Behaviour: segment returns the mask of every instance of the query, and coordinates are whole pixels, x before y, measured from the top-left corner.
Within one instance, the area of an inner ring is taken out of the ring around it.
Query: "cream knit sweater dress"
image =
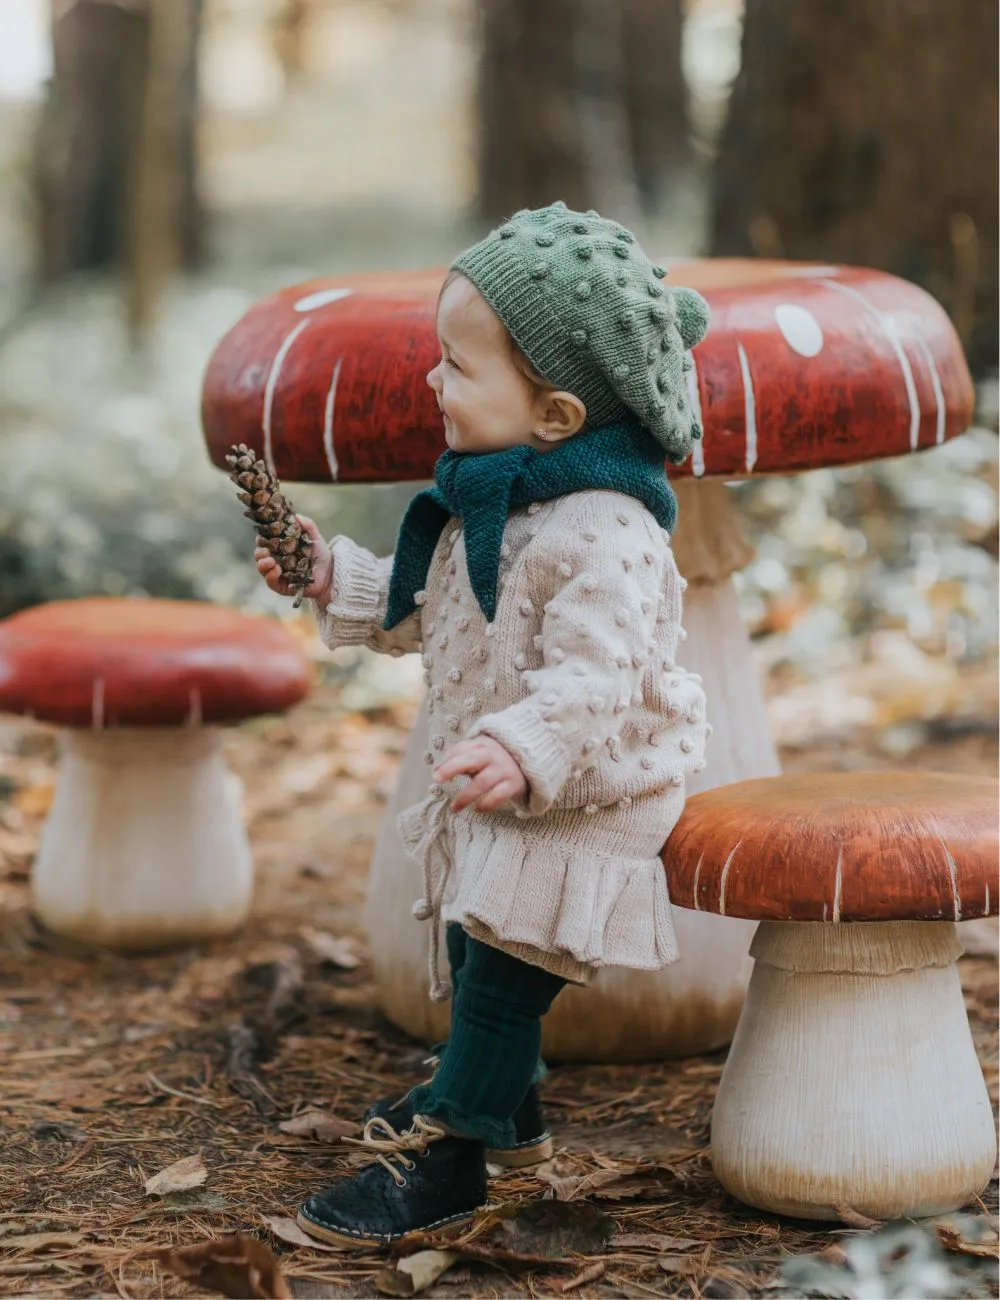
[[[424,872],[424,894],[417,915],[458,922],[474,937],[572,981],[585,984],[601,966],[659,969],[678,958],[660,849],[683,809],[686,775],[701,768],[707,728],[701,678],[676,665],[683,588],[666,535],[639,500],[613,491],[583,491],[510,512],[504,534],[495,620],[487,624],[468,581],[461,522],[452,519],[438,542],[416,611],[390,631],[383,630],[392,558],[378,558],[342,536],[333,539],[334,574],[330,603],[315,612],[326,645],[362,644],[385,653],[421,652],[430,696],[429,765],[438,762],[459,739],[484,734],[497,739],[515,758],[528,781],[528,794],[493,813],[448,810],[459,784],[429,785],[427,798],[399,818],[404,845]]]

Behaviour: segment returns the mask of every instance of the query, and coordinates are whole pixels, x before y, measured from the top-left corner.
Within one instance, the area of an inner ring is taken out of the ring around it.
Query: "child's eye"
[[[451,358],[446,358],[446,365],[460,372],[460,368],[456,362]]]

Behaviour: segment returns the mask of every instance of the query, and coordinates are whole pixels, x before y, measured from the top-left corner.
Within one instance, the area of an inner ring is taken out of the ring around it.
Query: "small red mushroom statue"
[[[690,460],[673,470],[680,516],[672,547],[686,581],[684,662],[703,676],[713,732],[705,770],[688,784],[689,794],[746,778],[774,775],[779,768],[731,577],[750,557],[728,501],[724,480],[849,464],[931,448],[967,429],[972,413],[972,387],[957,337],[944,311],[924,291],[891,275],[841,267],[741,261],[678,261],[669,266],[668,283],[696,288],[709,300],[712,321],[688,375],[690,401],[705,431]],[[434,309],[443,274],[437,271],[313,282],[280,292],[255,306],[221,341],[209,365],[204,383],[203,424],[212,459],[221,467],[231,443],[247,442],[284,480],[379,482],[429,478],[444,442],[440,413],[424,377],[440,356]],[[681,961],[657,973],[603,970],[585,994],[568,989],[546,1019],[544,1049],[551,1057],[616,1060],[687,1054],[722,1046],[732,1036],[749,978],[752,921],[679,912],[676,921]],[[427,1002],[424,992],[426,929],[413,923],[409,907],[419,888],[397,838],[394,813],[421,800],[428,786],[426,715],[419,716],[372,864],[371,943],[381,1005],[393,1022],[428,1041],[444,1036],[447,1013]]]
[[[0,622],[0,712],[21,713],[61,728],[62,758],[55,797],[34,866],[32,888],[34,913],[49,929],[85,943],[125,951],[144,950],[228,933],[243,923],[252,901],[252,867],[236,782],[221,757],[218,725],[288,708],[309,692],[308,662],[290,634],[276,622],[197,602],[96,598],[65,601],[31,608]]]
[[[756,967],[715,1101],[711,1130],[712,1166],[723,1185],[740,1200],[769,1211],[812,1219],[928,1217],[957,1210],[985,1191],[997,1157],[995,1120],[969,1028],[956,961],[962,950],[955,922],[998,913],[998,783],[986,777],[932,773],[861,772],[793,775],[739,783],[703,793],[688,802],[663,851],[674,904],[710,915],[747,917],[761,922],[751,948]]]

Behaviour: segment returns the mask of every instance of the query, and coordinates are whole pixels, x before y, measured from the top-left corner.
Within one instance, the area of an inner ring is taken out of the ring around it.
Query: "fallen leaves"
[[[378,1273],[373,1280],[375,1288],[380,1294],[392,1297],[408,1297],[416,1295],[428,1288],[451,1267],[458,1257],[454,1252],[432,1249],[418,1252],[398,1261],[394,1268],[387,1268]]]
[[[702,1268],[701,1261],[686,1255],[665,1255],[659,1257],[657,1263],[661,1271],[668,1274],[686,1276],[698,1273]]]
[[[346,1120],[317,1109],[311,1109],[277,1125],[283,1133],[310,1138],[317,1141],[330,1143],[339,1142],[345,1137],[355,1136],[361,1131],[361,1127],[356,1121]]]
[[[935,1219],[933,1225],[940,1245],[948,1252],[968,1255],[980,1258],[997,1259],[1000,1248],[997,1219],[993,1216],[958,1213]]]
[[[0,1248],[13,1251],[20,1255],[25,1254],[34,1254],[57,1249],[72,1249],[80,1243],[86,1234],[80,1231],[67,1231],[65,1232],[38,1232],[0,1237]]]
[[[561,1154],[535,1167],[535,1178],[549,1186],[555,1199],[559,1201],[570,1202],[588,1198],[604,1201],[646,1200],[661,1198],[676,1188],[677,1173],[670,1167],[647,1161],[609,1162],[597,1169],[587,1171],[580,1160]]]
[[[564,1280],[557,1280],[551,1283],[554,1290],[564,1294],[576,1289],[590,1282],[596,1281],[603,1277],[606,1267],[603,1261],[596,1261],[572,1277]]]
[[[417,1249],[441,1249],[451,1252],[464,1261],[477,1261],[501,1265],[508,1268],[572,1267],[576,1262],[568,1256],[601,1254],[613,1235],[613,1221],[595,1206],[585,1203],[569,1204],[549,1199],[534,1199],[485,1211],[477,1216],[471,1229],[457,1240],[430,1232],[411,1235],[407,1242]]]
[[[170,1194],[186,1192],[204,1184],[208,1176],[208,1172],[204,1165],[201,1153],[191,1156],[185,1157],[173,1163],[145,1181],[145,1194],[152,1196],[166,1196]]]
[[[357,968],[363,960],[359,944],[351,937],[337,937],[329,933],[306,926],[300,928],[300,933],[315,955],[323,962],[345,970],[352,970]]]
[[[672,1251],[681,1251],[703,1247],[706,1239],[697,1239],[671,1236],[665,1234],[646,1233],[642,1234],[625,1234],[614,1237],[612,1247],[616,1250],[627,1250],[631,1248],[656,1251],[660,1253],[668,1253]]]
[[[559,1258],[569,1253],[584,1254],[600,1253],[605,1249],[613,1234],[613,1224],[610,1218],[595,1207],[584,1203],[571,1204],[541,1199],[519,1206],[513,1216],[500,1220],[497,1242],[504,1248],[517,1254],[531,1254],[549,1259]]]
[[[163,1249],[147,1253],[145,1257],[155,1260],[165,1271],[194,1285],[219,1292],[236,1300],[291,1300],[292,1294],[270,1249],[255,1239],[240,1234],[176,1249]]]
[[[296,1221],[288,1217],[261,1215],[261,1220],[272,1234],[286,1244],[304,1247],[325,1252],[337,1252],[339,1248],[312,1238],[301,1229]]]

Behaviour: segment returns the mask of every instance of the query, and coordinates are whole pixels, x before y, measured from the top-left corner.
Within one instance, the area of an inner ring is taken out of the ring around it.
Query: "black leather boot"
[[[364,1137],[353,1141],[372,1155],[372,1162],[357,1173],[308,1198],[298,1210],[297,1224],[312,1237],[340,1246],[368,1247],[395,1243],[412,1232],[460,1229],[487,1200],[487,1181],[483,1144],[450,1135],[431,1121],[416,1115],[406,1132],[397,1132],[386,1120],[375,1117],[366,1123]]]
[[[553,1143],[546,1126],[537,1085],[532,1084],[512,1118],[515,1127],[516,1143],[511,1148],[486,1149],[485,1158],[487,1162],[503,1168],[522,1168],[550,1159],[553,1154]],[[375,1118],[385,1119],[397,1131],[405,1130],[413,1121],[411,1093],[395,1098],[384,1098],[373,1104],[364,1115],[365,1121]]]

